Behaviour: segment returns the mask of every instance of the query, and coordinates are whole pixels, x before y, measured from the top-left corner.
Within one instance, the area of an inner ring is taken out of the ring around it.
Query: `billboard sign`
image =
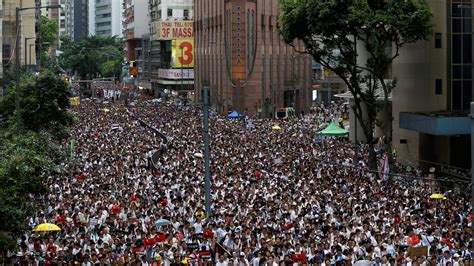
[[[159,69],[158,72],[158,76],[159,78],[176,80],[185,79],[189,80],[190,79],[194,79],[194,69]]]
[[[193,21],[185,20],[187,21],[157,21],[155,25],[157,26],[155,30],[156,34],[156,40],[170,40],[179,39],[192,38],[194,37],[193,28]]]
[[[172,58],[171,62],[172,68],[194,68],[194,39],[178,39],[172,41]]]

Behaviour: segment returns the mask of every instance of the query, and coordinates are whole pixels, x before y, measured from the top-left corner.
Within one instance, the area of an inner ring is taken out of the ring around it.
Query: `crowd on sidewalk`
[[[212,196],[211,214],[206,213],[204,205],[204,172],[201,111],[195,107],[183,107],[140,98],[129,110],[134,116],[114,106],[108,106],[106,112],[102,102],[84,102],[73,110],[79,121],[71,135],[77,142],[75,157],[66,167],[67,175],[47,179],[50,192],[41,212],[29,220],[31,228],[43,222],[53,222],[63,229],[56,233],[27,233],[19,241],[19,250],[11,254],[13,260],[29,263],[94,265],[265,265],[471,265],[471,204],[462,195],[450,194],[444,199],[430,199],[431,187],[415,178],[406,183],[393,180],[384,181],[375,173],[366,170],[367,149],[362,149],[358,168],[353,168],[354,146],[345,138],[328,138],[323,146],[316,143],[314,133],[337,112],[342,112],[342,107],[334,107],[340,111],[328,112],[321,108],[298,119],[286,121],[264,120],[243,121],[213,115],[210,120]],[[150,158],[162,145],[162,139],[136,119],[145,121],[172,139],[166,152],[154,164]],[[416,258],[409,254],[410,247],[426,247],[426,252]],[[272,130],[277,123],[281,130]]]

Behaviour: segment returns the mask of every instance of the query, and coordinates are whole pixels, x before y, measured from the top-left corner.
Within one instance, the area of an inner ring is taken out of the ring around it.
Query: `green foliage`
[[[66,152],[57,144],[69,136],[69,127],[74,121],[72,114],[68,112],[70,92],[67,84],[56,75],[49,72],[42,74],[38,77],[26,75],[22,77],[20,85],[20,115],[22,119],[21,131],[16,131],[15,117],[15,89],[10,87],[7,95],[0,102],[0,115],[11,123],[0,124],[0,264],[2,258],[7,250],[13,250],[16,245],[16,241],[24,231],[29,230],[27,220],[37,210],[38,196],[43,195],[48,190],[45,186],[45,178],[57,175],[61,172],[61,166],[66,158]]]
[[[68,111],[69,105],[69,97],[71,97],[71,92],[68,84],[58,76],[48,72],[42,74],[37,78],[25,75],[21,80],[20,89],[20,113],[23,129],[39,132],[45,130],[54,134],[55,139],[61,140],[69,136],[68,128],[73,122],[73,115]],[[0,102],[0,114],[14,122],[15,117],[15,89],[11,87],[8,91],[8,95],[3,98]]]
[[[49,48],[49,47],[53,46],[57,43],[58,37],[58,22],[45,16],[41,16],[41,22],[40,26],[41,32],[41,38],[43,43],[42,46],[42,50],[46,52]]]
[[[58,146],[51,135],[45,131],[39,132],[28,131],[20,134],[10,129],[4,128],[0,130],[0,230],[0,252],[3,253],[12,248],[15,244],[15,240],[20,236],[22,232],[29,229],[27,226],[27,218],[33,214],[36,209],[36,202],[33,201],[34,197],[46,193],[46,188],[43,181],[45,177],[55,175],[59,173],[59,169],[58,165],[63,161],[66,155]]]
[[[104,77],[115,76],[121,66],[123,59],[123,41],[120,39],[115,37],[93,36],[83,37],[79,42],[73,42],[68,39],[62,39],[62,53],[59,59],[60,66],[64,69],[73,72],[77,71],[81,77],[96,77],[97,73]]]

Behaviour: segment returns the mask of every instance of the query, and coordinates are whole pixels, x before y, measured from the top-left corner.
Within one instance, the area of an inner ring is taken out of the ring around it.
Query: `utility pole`
[[[209,218],[211,214],[211,205],[210,184],[211,180],[210,179],[210,173],[209,138],[209,110],[208,93],[209,85],[205,85],[203,88],[203,127],[204,151],[205,173],[205,202],[206,214]]]
[[[470,109],[471,129],[471,182],[470,186],[471,190],[471,214],[474,213],[474,102],[470,102]],[[471,232],[472,236],[471,247],[473,251],[474,249],[474,221],[471,221]]]
[[[15,86],[16,90],[15,95],[15,104],[16,116],[17,120],[16,127],[17,132],[21,131],[20,130],[20,95],[19,91],[20,79],[20,70],[19,66],[20,62],[20,47],[19,49],[21,35],[19,22],[20,8],[16,6],[16,15],[15,19],[16,23],[16,34],[15,55]]]

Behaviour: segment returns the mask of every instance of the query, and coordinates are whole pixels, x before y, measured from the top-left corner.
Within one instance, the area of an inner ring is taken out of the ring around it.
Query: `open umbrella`
[[[168,220],[164,219],[159,219],[159,220],[155,222],[155,224],[157,227],[170,225],[172,223]]]
[[[48,223],[44,223],[36,226],[33,230],[33,231],[38,232],[42,232],[57,231],[61,231],[61,228],[54,224]]]
[[[272,130],[281,130],[281,127],[277,125],[273,125],[275,126],[272,126]]]
[[[433,194],[429,197],[432,199],[444,199],[445,198],[443,194]]]
[[[111,111],[107,108],[104,108],[103,111],[105,112],[109,112]]]

